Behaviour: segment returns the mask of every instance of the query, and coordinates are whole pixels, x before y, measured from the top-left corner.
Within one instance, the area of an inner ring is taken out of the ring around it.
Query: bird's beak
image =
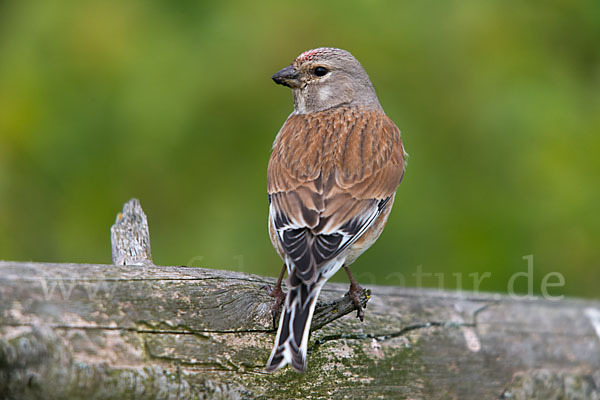
[[[302,85],[299,79],[299,74],[297,70],[291,65],[284,68],[279,71],[272,76],[273,81],[278,84],[286,86],[292,88],[298,88]]]

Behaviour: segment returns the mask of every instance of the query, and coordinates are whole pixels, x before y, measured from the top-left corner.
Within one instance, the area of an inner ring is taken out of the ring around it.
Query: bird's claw
[[[357,319],[358,317],[362,323],[364,320],[364,309],[361,303],[361,295],[363,292],[363,288],[357,284],[355,285],[351,284],[349,291],[346,294],[352,301],[357,312]]]
[[[277,323],[276,325],[277,318],[280,313],[280,310],[284,301],[286,297],[286,293],[283,292],[280,285],[273,288],[267,284],[262,287],[262,289],[266,290],[269,296],[274,298],[275,300],[271,308],[271,312],[273,320],[273,329],[276,329]]]

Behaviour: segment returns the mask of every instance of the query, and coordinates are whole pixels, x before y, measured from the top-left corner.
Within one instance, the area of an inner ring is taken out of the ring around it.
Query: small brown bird
[[[406,158],[398,128],[384,113],[368,76],[360,63],[347,51],[335,48],[318,48],[301,53],[291,65],[274,74],[272,78],[276,83],[292,88],[295,107],[275,139],[268,167],[269,227],[271,241],[284,263],[277,285],[269,294],[277,298],[276,309],[285,300],[274,347],[266,367],[267,371],[272,372],[289,363],[298,372],[305,370],[308,338],[316,301],[325,282],[343,266],[350,280],[349,294],[357,309],[358,316],[362,321],[363,313],[359,300],[362,289],[353,278],[348,267],[362,253],[372,245],[382,232],[392,207],[396,190],[403,176]],[[286,283],[289,290],[286,297],[281,290],[281,282],[286,268],[289,274]]]

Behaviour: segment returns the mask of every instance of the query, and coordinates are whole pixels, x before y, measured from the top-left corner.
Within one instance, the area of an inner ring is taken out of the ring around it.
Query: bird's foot
[[[276,322],[281,310],[282,304],[286,297],[286,293],[281,289],[281,284],[277,285],[273,288],[268,284],[261,287],[266,290],[268,295],[276,299],[271,308],[271,312],[273,320],[273,329],[276,329]]]
[[[352,301],[357,312],[357,319],[358,317],[362,323],[364,319],[364,310],[361,304],[361,296],[364,290],[361,286],[353,282],[351,282],[349,290],[346,294]],[[366,308],[366,303],[365,306]]]

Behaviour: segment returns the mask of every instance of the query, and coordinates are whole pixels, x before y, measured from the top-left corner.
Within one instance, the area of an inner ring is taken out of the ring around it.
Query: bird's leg
[[[350,285],[349,290],[346,294],[352,300],[357,311],[357,316],[362,322],[364,318],[364,311],[361,305],[361,296],[363,289],[356,281],[353,277],[349,269],[345,264],[344,267],[350,281]]]
[[[271,311],[273,319],[273,327],[275,330],[276,324],[276,320],[283,302],[285,300],[286,296],[281,287],[281,286],[286,269],[286,264],[284,263],[277,281],[273,289],[270,285],[266,285],[262,288],[266,289],[269,296],[275,298],[275,301],[272,307]]]

